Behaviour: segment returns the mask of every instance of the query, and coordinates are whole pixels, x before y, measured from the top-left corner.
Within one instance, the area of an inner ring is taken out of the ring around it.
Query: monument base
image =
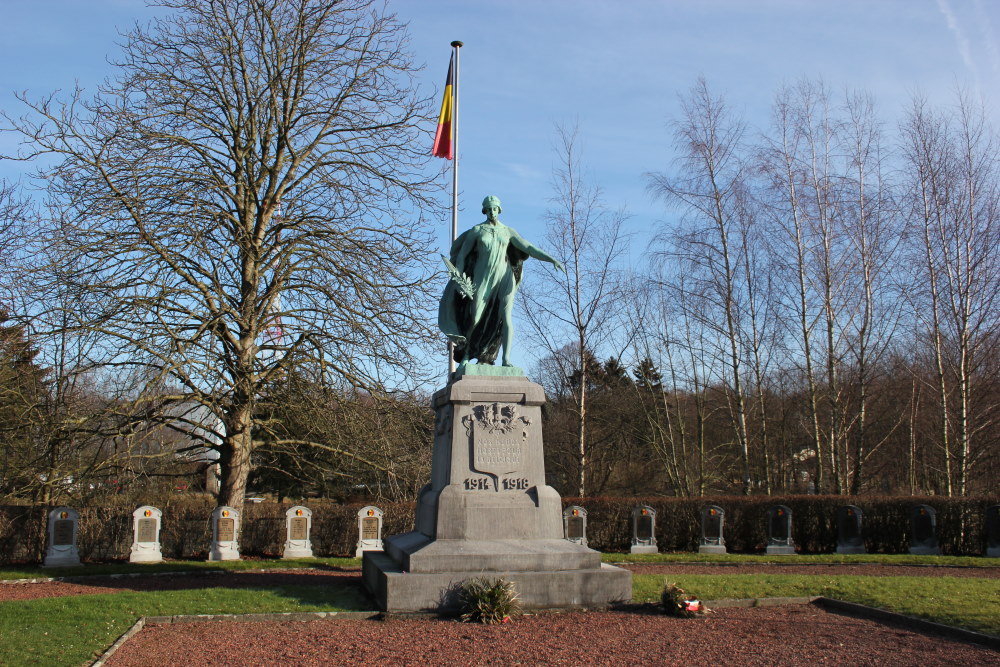
[[[630,549],[630,553],[635,554],[654,554],[658,553],[658,547],[655,545],[632,545]]]
[[[766,555],[795,555],[795,551],[794,546],[778,545],[770,545],[766,547]]]
[[[463,582],[476,578],[503,578],[513,583],[523,609],[561,608],[603,608],[613,603],[627,601],[631,598],[631,572],[604,563],[592,569],[495,570],[479,568],[477,557],[455,554],[456,558],[461,558],[464,566],[462,570],[435,572],[412,572],[406,570],[385,552],[365,551],[363,559],[363,575],[366,587],[374,596],[379,609],[390,612],[423,612],[454,613],[460,610],[458,591]],[[539,554],[545,561],[546,554]]]
[[[290,548],[286,547],[282,555],[282,559],[315,558],[311,548]]]
[[[867,554],[865,546],[842,546],[838,545],[836,548],[836,554]]]
[[[46,554],[43,561],[42,567],[69,567],[82,565],[77,548],[73,548],[64,550],[55,548],[50,549]]]
[[[517,374],[521,369],[467,364],[431,399],[436,415],[431,481],[418,495],[414,531],[385,538],[382,551],[363,552],[363,581],[382,610],[397,612],[431,611],[449,613],[459,610],[458,590],[464,581],[476,578],[503,578],[513,583],[523,608],[600,608],[631,598],[631,572],[601,563],[598,552],[564,538],[561,500],[557,491],[545,483],[541,407],[545,401],[542,387]]]
[[[238,550],[230,547],[220,547],[213,545],[209,552],[208,561],[217,561],[240,560],[240,554]]]
[[[727,548],[723,545],[700,545],[698,549],[698,553],[705,554],[727,554]]]
[[[941,551],[939,547],[915,546],[911,546],[908,552],[912,555],[926,555],[937,556],[941,555]]]
[[[154,548],[133,547],[130,553],[129,560],[130,563],[158,563],[163,561],[162,552],[158,543]]]

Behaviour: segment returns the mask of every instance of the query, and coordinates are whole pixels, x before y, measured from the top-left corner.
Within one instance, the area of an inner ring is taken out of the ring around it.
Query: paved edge
[[[104,663],[108,659],[130,638],[144,627],[146,622],[145,617],[141,617],[124,633],[105,651],[101,655],[97,660],[91,663],[91,667],[103,667]]]
[[[1000,636],[980,632],[943,624],[874,607],[820,596],[815,599],[814,603],[827,610],[853,616],[861,617],[925,633],[976,644],[1000,651]]]

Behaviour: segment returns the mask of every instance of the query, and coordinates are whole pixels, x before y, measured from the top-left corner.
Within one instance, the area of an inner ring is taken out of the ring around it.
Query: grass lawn
[[[602,553],[602,561],[610,563],[732,563],[747,564],[770,563],[805,564],[842,564],[871,563],[889,565],[922,565],[984,567],[1000,567],[1000,558],[991,558],[972,556],[920,556],[905,554],[858,554],[854,555],[840,554],[769,555],[759,554],[703,554],[684,552],[678,553],[640,554],[620,553]]]
[[[361,590],[358,585],[290,586],[262,589],[215,588],[151,592],[127,592],[104,595],[87,595],[0,603],[0,665],[72,665],[86,663],[110,645],[140,616],[187,614],[365,610],[373,607]],[[633,595],[636,602],[656,602],[666,580],[676,583],[702,599],[824,595],[994,634],[1000,634],[1000,579],[944,577],[897,577],[810,575],[761,574],[728,575],[722,567],[718,575],[633,575]],[[357,558],[293,560],[250,560],[209,563],[201,561],[178,561],[149,565],[117,563],[68,568],[6,567],[0,570],[0,579],[148,572],[306,568],[353,568],[361,564]],[[688,562],[877,563],[1000,566],[1000,559],[899,556],[895,555],[839,556],[830,555],[777,557],[734,555],[665,554],[651,555],[604,554],[607,562]]]
[[[160,563],[136,564],[121,562],[90,564],[72,567],[62,567],[44,568],[36,565],[30,566],[0,566],[0,580],[64,577],[160,572],[221,571],[271,569],[322,568],[359,568],[362,560],[355,558],[315,558],[313,559],[271,559],[210,562],[204,561],[165,561]]]
[[[103,595],[84,595],[0,603],[0,665],[79,665],[90,661],[107,648],[140,617],[181,614],[207,614],[368,610],[372,605],[361,591],[359,586],[288,586],[265,589],[215,588],[151,592],[131,592]]]
[[[676,583],[689,593],[704,600],[735,598],[824,596],[881,608],[942,623],[993,634],[1000,634],[1000,579],[953,577],[911,577],[756,574],[744,575],[691,575],[633,574],[633,602],[656,602],[666,582]]]

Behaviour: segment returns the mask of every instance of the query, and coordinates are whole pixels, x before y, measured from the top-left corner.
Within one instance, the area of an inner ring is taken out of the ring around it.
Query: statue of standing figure
[[[512,314],[515,294],[522,278],[523,264],[528,257],[550,262],[559,270],[566,271],[559,261],[527,241],[515,230],[500,222],[501,204],[497,197],[491,195],[484,199],[481,210],[488,218],[461,234],[452,244],[450,258],[445,260],[450,278],[439,305],[439,327],[454,345],[454,359],[463,367],[475,359],[482,364],[493,364],[502,346],[502,366],[511,367],[510,357],[513,335]]]

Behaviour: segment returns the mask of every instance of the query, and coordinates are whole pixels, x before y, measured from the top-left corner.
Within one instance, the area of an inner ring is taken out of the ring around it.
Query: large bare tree
[[[86,291],[98,305],[80,325],[103,336],[101,362],[115,374],[141,367],[144,385],[132,393],[146,421],[177,403],[205,406],[221,424],[202,443],[219,450],[222,467],[221,503],[242,505],[260,402],[268,399],[265,389],[299,366],[308,366],[329,383],[377,390],[385,378],[408,365],[428,332],[420,316],[426,270],[423,216],[431,204],[423,171],[427,101],[415,95],[405,27],[379,3],[366,0],[163,0],[168,15],[126,33],[117,72],[92,98],[78,90],[67,99],[24,100],[31,109],[23,118],[7,120],[25,138],[21,159],[50,153],[39,174],[64,212],[49,226],[47,238],[71,288]]]

